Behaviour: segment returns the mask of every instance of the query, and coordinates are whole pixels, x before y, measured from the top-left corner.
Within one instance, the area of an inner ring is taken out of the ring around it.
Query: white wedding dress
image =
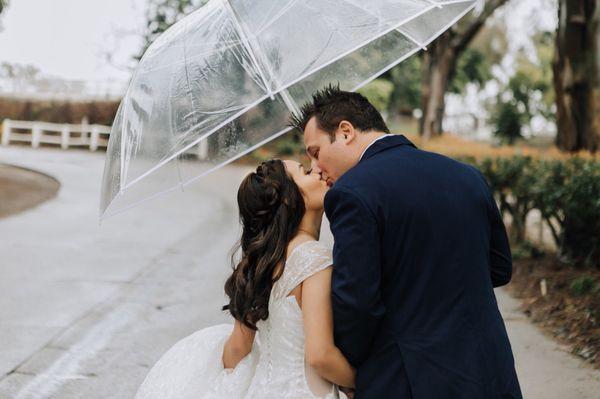
[[[232,325],[226,324],[205,328],[181,340],[165,353],[149,372],[136,395],[136,399],[260,399],[347,398],[336,386],[322,379],[305,363],[303,322],[301,309],[291,291],[308,277],[332,265],[330,250],[316,240],[299,244],[289,255],[281,278],[274,284],[269,301],[269,318],[257,323],[258,332],[251,352],[233,369],[224,369],[222,361],[223,346],[232,329]]]

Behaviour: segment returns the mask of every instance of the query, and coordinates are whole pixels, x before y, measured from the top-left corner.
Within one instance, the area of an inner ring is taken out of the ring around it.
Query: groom
[[[331,86],[314,94],[312,98],[293,119],[294,125],[304,132],[304,143],[313,167],[331,187],[325,198],[325,209],[335,241],[332,295],[336,343],[357,371],[355,399],[446,398],[495,399],[522,398],[508,336],[492,288],[507,284],[511,279],[512,259],[504,226],[495,202],[483,177],[475,168],[440,155],[419,150],[404,135],[392,135],[377,110],[360,94],[342,91]]]

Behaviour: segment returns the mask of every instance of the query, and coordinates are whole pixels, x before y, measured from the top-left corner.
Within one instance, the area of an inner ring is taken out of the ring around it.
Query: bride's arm
[[[238,363],[246,356],[250,353],[253,343],[255,335],[255,331],[246,326],[242,323],[236,320],[231,334],[224,346],[223,355],[222,357],[224,368],[235,368]]]
[[[328,267],[306,279],[302,284],[302,307],[305,335],[305,355],[307,363],[314,368],[321,377],[343,387],[355,388],[355,371],[341,352],[334,344],[333,331],[333,319],[331,299],[331,281],[332,267]]]

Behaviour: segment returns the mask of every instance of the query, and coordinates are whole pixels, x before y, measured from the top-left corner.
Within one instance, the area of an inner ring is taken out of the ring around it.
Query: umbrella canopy
[[[243,0],[211,0],[204,6],[172,26],[149,47],[136,69],[112,127],[103,177],[100,210],[101,218],[112,215],[162,193],[183,188],[203,175],[240,157],[288,131],[289,115],[310,99],[313,92],[332,82],[339,83],[341,89],[354,91],[421,49],[455,23],[475,5],[475,0]]]

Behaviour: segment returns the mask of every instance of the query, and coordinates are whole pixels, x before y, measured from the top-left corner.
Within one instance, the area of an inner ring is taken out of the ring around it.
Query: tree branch
[[[450,43],[454,50],[458,53],[462,52],[469,44],[482,27],[488,17],[489,17],[494,13],[496,9],[508,2],[508,0],[491,0],[486,2],[483,10],[479,15],[472,19],[464,31],[458,32],[452,30],[453,38]]]
[[[555,243],[557,247],[560,245],[560,237],[559,233],[553,225],[551,217],[547,217],[543,219],[547,222],[546,223],[550,229],[552,235]]]

